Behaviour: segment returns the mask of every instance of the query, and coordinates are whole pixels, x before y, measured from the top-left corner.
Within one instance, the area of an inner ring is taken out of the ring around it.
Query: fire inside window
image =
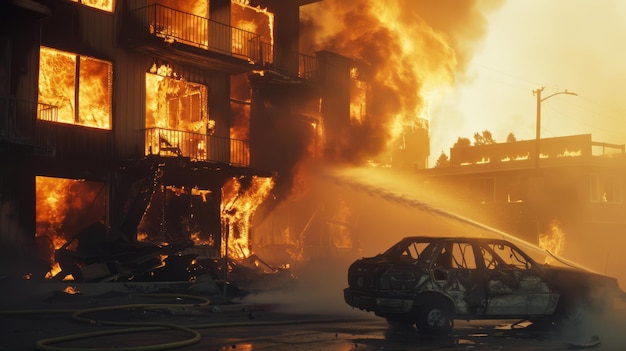
[[[71,0],[71,1],[80,3],[84,5],[102,10],[110,12],[114,11],[113,10],[113,1],[115,0]]]
[[[623,190],[621,178],[615,176],[607,175],[592,174],[590,177],[590,202],[617,203],[622,203],[623,199]]]
[[[39,82],[39,93],[38,100],[39,104],[38,119],[105,129],[111,129],[112,83],[112,64],[106,61],[45,47],[40,47]]]
[[[208,89],[204,85],[153,73],[146,73],[146,153],[172,153],[176,155],[183,155],[198,159],[205,159],[207,155],[208,136],[213,132],[208,119]]]

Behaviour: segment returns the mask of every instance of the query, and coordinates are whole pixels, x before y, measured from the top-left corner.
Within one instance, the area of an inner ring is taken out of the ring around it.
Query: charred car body
[[[391,325],[411,326],[415,324],[420,331],[430,333],[444,333],[452,329],[454,319],[470,320],[477,319],[523,319],[553,323],[578,316],[585,311],[600,312],[616,298],[623,298],[624,294],[620,289],[616,279],[571,266],[565,261],[554,261],[558,264],[543,264],[511,242],[503,239],[452,237],[407,237],[377,256],[357,260],[348,268],[348,286],[344,291],[344,301],[352,307],[374,312],[378,316],[386,318]]]

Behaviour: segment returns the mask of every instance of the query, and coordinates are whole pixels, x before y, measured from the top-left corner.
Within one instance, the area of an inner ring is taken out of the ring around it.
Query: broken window
[[[429,246],[430,244],[426,242],[414,242],[407,246],[407,247],[401,254],[401,258],[403,258],[414,261],[418,259],[419,259],[425,248]]]
[[[467,269],[476,269],[476,263],[473,248],[471,244],[467,243],[455,243],[452,248],[452,258],[453,256],[452,268]]]
[[[45,47],[40,47],[39,78],[39,91],[38,100],[39,104],[38,119],[105,129],[111,129],[112,83],[112,64],[106,61]]]
[[[622,179],[612,175],[591,174],[590,177],[590,202],[617,203],[622,203],[623,199],[622,190]]]
[[[518,250],[511,246],[503,244],[490,243],[484,247],[481,247],[481,252],[483,256],[484,263],[486,268],[491,270],[502,269],[531,269],[530,263],[524,255]]]

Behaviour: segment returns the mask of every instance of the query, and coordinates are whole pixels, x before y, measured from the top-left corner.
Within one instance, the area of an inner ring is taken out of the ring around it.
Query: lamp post
[[[539,144],[540,146],[540,134],[541,112],[541,103],[546,100],[556,95],[565,94],[577,96],[578,94],[574,92],[571,92],[567,90],[557,92],[543,98],[542,99],[541,94],[545,87],[542,87],[532,91],[536,97],[537,101],[536,108],[536,137],[535,158],[536,168],[539,168],[540,149]]]

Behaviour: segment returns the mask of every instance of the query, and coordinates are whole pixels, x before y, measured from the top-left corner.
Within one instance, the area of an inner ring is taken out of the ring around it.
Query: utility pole
[[[546,100],[556,95],[565,94],[577,96],[577,93],[571,92],[566,89],[564,91],[560,91],[543,98],[542,99],[541,94],[545,87],[542,87],[532,91],[536,98],[536,134],[535,159],[535,167],[539,169],[540,149],[540,136],[541,114],[541,103]]]

